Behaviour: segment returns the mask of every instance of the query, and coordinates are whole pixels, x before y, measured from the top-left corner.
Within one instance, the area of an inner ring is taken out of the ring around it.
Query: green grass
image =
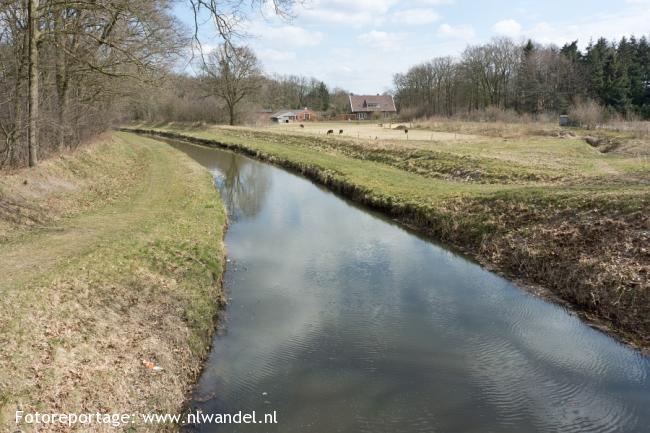
[[[35,170],[18,173],[19,180],[26,177],[37,192],[47,185],[75,184],[76,188],[51,189],[47,194],[35,198],[37,213],[43,224],[36,228],[26,225],[0,244],[3,278],[0,284],[0,396],[0,425],[12,426],[14,409],[29,411],[38,408],[52,412],[120,412],[179,411],[189,388],[197,376],[210,343],[218,308],[224,300],[220,282],[223,266],[225,213],[209,172],[183,154],[162,142],[119,132],[108,141],[57,161],[47,162]],[[9,193],[19,196],[14,178],[0,178]],[[149,360],[164,368],[160,374],[149,371],[142,363]],[[9,226],[17,230],[22,222],[10,221]]]
[[[595,320],[610,326],[621,337],[650,348],[650,285],[647,272],[650,262],[646,247],[650,242],[650,167],[646,158],[613,153],[604,154],[578,139],[550,137],[520,137],[516,138],[480,137],[470,140],[449,142],[375,141],[237,128],[133,125],[137,128],[175,134],[203,144],[211,142],[299,172],[361,203],[380,210],[427,235],[464,250],[483,263],[526,284],[542,285],[550,295],[569,302]]]

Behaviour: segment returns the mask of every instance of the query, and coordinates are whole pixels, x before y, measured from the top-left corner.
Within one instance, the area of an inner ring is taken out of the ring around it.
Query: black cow
[[[304,128],[304,124],[300,124],[300,128]]]
[[[335,132],[332,130],[328,130],[327,133],[327,135],[333,134]]]
[[[339,135],[343,134],[343,129],[340,129],[339,131]]]

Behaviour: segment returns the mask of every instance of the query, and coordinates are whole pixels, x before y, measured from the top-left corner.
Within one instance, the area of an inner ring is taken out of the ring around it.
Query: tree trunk
[[[64,148],[66,136],[65,131],[66,124],[67,102],[67,96],[59,97],[59,106],[57,110],[57,119],[58,123],[57,128],[58,129],[57,134],[56,150],[60,151]]]
[[[72,44],[56,59],[55,70],[55,79],[58,105],[57,112],[57,136],[55,145],[58,152],[63,148],[66,136],[65,132],[66,126],[66,118],[68,101],[67,92],[69,83],[68,64],[68,55],[67,51],[75,51],[76,47],[75,41],[77,36],[75,34]],[[55,38],[59,46],[69,46],[66,42],[64,15],[63,10],[57,14],[55,32],[56,30]]]
[[[56,149],[59,151],[64,147],[66,136],[66,127],[68,107],[68,77],[67,76],[57,76],[57,100],[58,104],[57,111],[57,117],[58,125]]]
[[[37,120],[39,112],[38,101],[39,103],[38,62],[38,53],[37,42],[39,34],[37,12],[39,0],[28,0],[28,23],[29,27],[28,56],[28,78],[29,82],[28,89],[28,135],[27,140],[29,156],[29,166],[32,167],[36,166],[38,162],[37,149]]]
[[[229,114],[229,124],[232,126],[236,125],[235,124],[235,108],[234,104],[228,104]]]

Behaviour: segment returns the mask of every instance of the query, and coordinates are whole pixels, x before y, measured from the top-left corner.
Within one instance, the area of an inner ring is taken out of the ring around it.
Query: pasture
[[[347,121],[337,121],[335,122],[304,122],[301,127],[299,122],[280,124],[276,123],[257,128],[274,132],[283,132],[291,134],[303,134],[326,135],[328,130],[333,130],[336,136],[341,135],[345,137],[349,137],[366,140],[416,141],[461,141],[475,139],[474,135],[451,132],[443,132],[417,129],[413,129],[409,123],[389,122],[390,123]],[[407,134],[403,128],[409,130]],[[339,134],[340,129],[343,133]]]

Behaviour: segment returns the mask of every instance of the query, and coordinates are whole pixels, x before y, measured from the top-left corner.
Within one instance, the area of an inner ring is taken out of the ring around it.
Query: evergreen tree
[[[585,92],[588,87],[584,77],[585,65],[585,60],[578,47],[578,40],[563,45],[560,51],[561,57],[559,86],[558,89],[558,102],[557,107],[559,112],[566,113],[570,105],[579,98],[585,96]]]
[[[632,101],[638,109],[639,113],[646,119],[650,119],[650,44],[645,36],[638,41],[635,57],[638,70],[634,72],[638,74],[631,83]]]
[[[535,62],[534,56],[535,54],[535,47],[533,42],[529,39],[522,49],[520,61],[517,73],[517,99],[516,97],[517,110],[523,112],[529,112],[533,113],[537,111],[538,83],[536,79]]]
[[[329,109],[330,101],[330,96],[329,91],[325,83],[321,81],[318,87],[318,96],[320,103],[320,110],[322,111],[326,111]]]
[[[578,41],[576,40],[569,44],[566,44],[561,48],[560,53],[568,60],[572,62],[576,63],[582,60],[582,55],[578,48]]]
[[[605,88],[606,84],[605,65],[610,49],[608,42],[604,38],[600,38],[595,45],[589,44],[585,58],[588,69],[590,84],[590,92],[593,96],[601,101],[604,101],[606,94]]]
[[[625,112],[628,108],[629,99],[628,96],[630,82],[624,61],[615,50],[610,50],[607,55],[604,65],[604,83],[601,91],[601,95],[604,105],[613,107],[620,112]]]

